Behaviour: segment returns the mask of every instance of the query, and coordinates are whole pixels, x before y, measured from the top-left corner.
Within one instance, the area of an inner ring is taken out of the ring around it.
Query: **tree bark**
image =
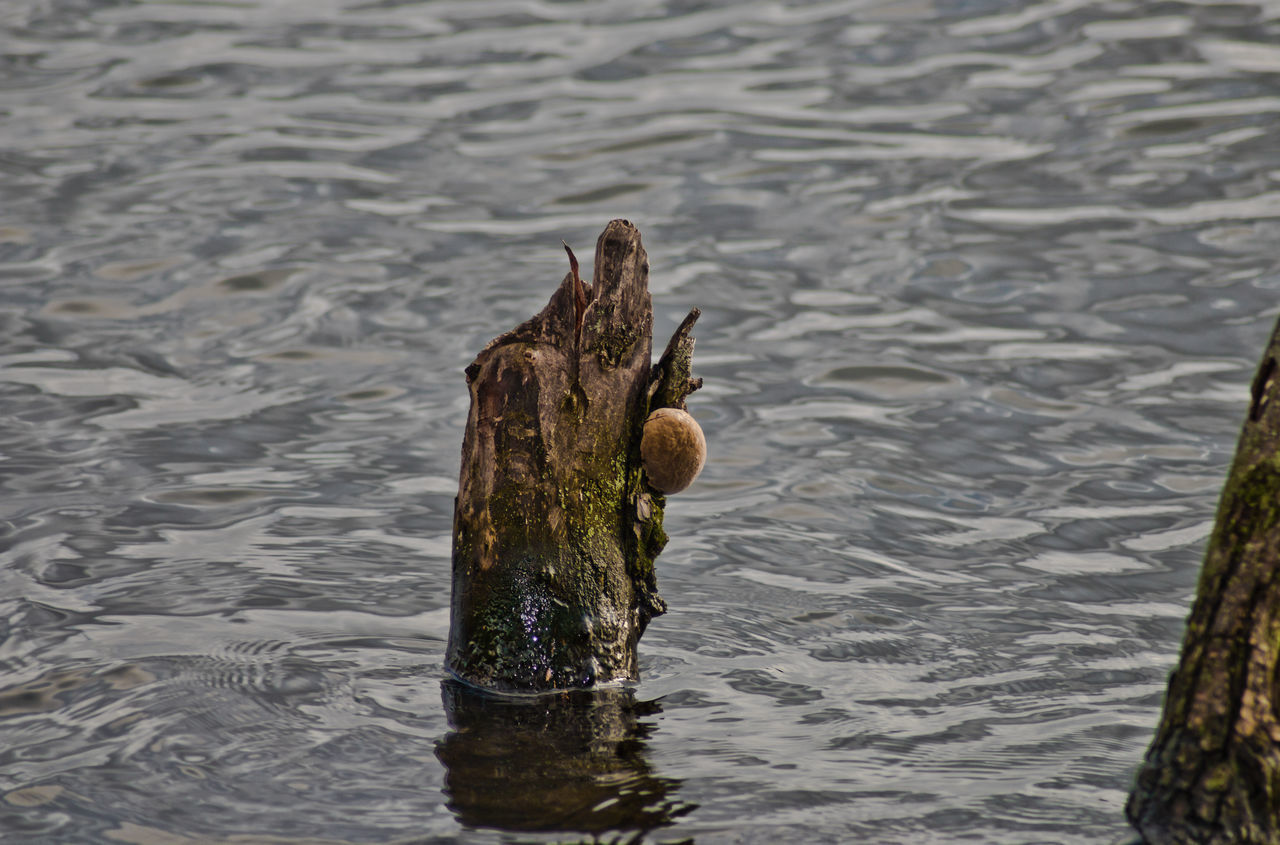
[[[500,690],[533,691],[587,687],[600,682],[637,679],[637,643],[650,619],[666,610],[657,590],[653,562],[667,540],[662,528],[664,498],[646,487],[638,447],[650,407],[680,407],[701,381],[689,378],[693,340],[688,334],[698,309],[681,325],[659,364],[651,368],[652,321],[647,258],[638,230],[626,220],[614,220],[603,230],[596,247],[593,285],[582,282],[571,251],[571,269],[540,314],[490,342],[466,370],[471,403],[463,444],[459,494],[455,504],[451,625],[446,661],[450,672],[468,683]]]
[[[1280,720],[1277,716],[1277,669],[1280,658],[1280,425],[1280,325],[1278,321],[1252,384],[1252,401],[1218,508],[1178,666],[1170,679],[1162,718],[1126,808],[1127,817],[1148,843],[1280,843]]]

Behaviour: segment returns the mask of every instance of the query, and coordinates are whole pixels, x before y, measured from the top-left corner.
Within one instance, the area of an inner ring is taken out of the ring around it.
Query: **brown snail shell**
[[[702,430],[694,418],[685,411],[673,408],[661,408],[651,413],[644,423],[641,447],[642,462],[650,486],[664,494],[677,493],[687,488],[701,471],[706,459],[706,443]]]

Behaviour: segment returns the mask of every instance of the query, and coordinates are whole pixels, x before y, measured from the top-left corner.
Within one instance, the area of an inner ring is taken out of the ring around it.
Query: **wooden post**
[[[512,691],[567,689],[638,678],[636,644],[650,619],[666,610],[657,588],[653,562],[667,540],[662,528],[664,497],[647,485],[639,449],[650,407],[684,407],[684,398],[702,383],[690,377],[694,310],[677,331],[660,362],[651,368],[652,312],[647,286],[649,265],[638,230],[626,220],[613,220],[603,231],[596,246],[593,284],[582,282],[571,250],[570,270],[541,313],[489,343],[465,372],[472,400],[463,443],[459,494],[455,504],[451,624],[446,666],[460,679],[487,688]]]
[[[1280,654],[1280,375],[1280,325],[1278,321],[1254,379],[1251,405],[1222,495],[1177,668],[1170,679],[1162,718],[1127,805],[1127,817],[1148,843],[1280,843],[1280,720],[1277,715]]]

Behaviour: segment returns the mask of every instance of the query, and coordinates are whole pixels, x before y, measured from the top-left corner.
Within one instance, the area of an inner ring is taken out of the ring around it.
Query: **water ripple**
[[[594,2],[113,3],[16,1],[0,12],[10,36],[0,74],[7,132],[0,148],[1,217],[0,508],[0,822],[14,842],[241,839],[505,841],[500,822],[461,800],[466,754],[483,758],[440,705],[452,512],[467,399],[461,370],[490,338],[539,309],[565,270],[561,237],[584,255],[609,217],[637,220],[650,252],[657,336],[700,305],[696,367],[707,385],[689,401],[712,446],[704,476],[669,506],[659,577],[671,607],[640,644],[644,680],[628,710],[615,793],[591,792],[595,819],[653,793],[680,810],[653,837],[707,840],[1099,842],[1123,835],[1122,803],[1155,721],[1256,357],[1275,313],[1277,223],[1274,10],[1269,4],[1035,4]]]

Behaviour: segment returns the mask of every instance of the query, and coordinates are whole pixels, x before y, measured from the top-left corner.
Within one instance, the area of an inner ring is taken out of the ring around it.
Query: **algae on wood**
[[[460,487],[454,514],[451,624],[446,663],[451,672],[469,683],[500,690],[529,691],[586,687],[595,683],[638,678],[636,645],[650,619],[666,610],[656,588],[654,560],[667,540],[662,528],[664,498],[646,488],[638,452],[643,423],[651,408],[683,405],[684,397],[701,384],[689,376],[693,340],[688,336],[697,309],[681,326],[660,363],[650,368],[653,317],[647,285],[649,265],[638,230],[626,220],[614,220],[605,228],[596,246],[593,283],[582,282],[570,251],[571,269],[540,314],[490,342],[466,370],[471,402],[463,445]]]
[[[1171,676],[1161,721],[1126,808],[1128,819],[1148,843],[1280,843],[1280,720],[1277,716],[1277,670],[1280,665],[1280,473],[1280,325],[1278,321],[1254,379],[1251,404],[1217,512],[1177,668]]]

